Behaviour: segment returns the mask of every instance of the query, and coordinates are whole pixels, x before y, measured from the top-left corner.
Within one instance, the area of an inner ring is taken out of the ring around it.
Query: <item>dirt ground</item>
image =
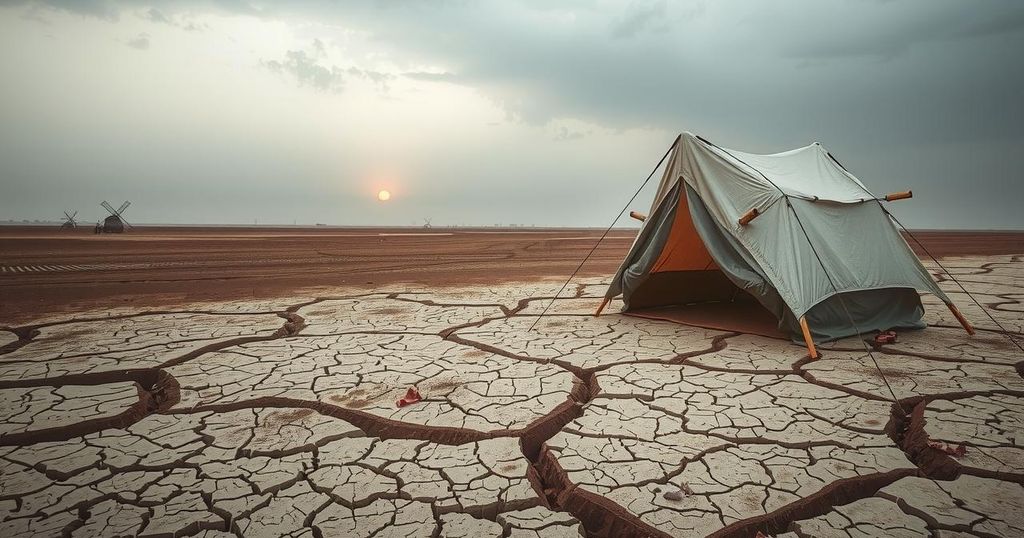
[[[779,538],[885,536],[1017,537],[1024,534],[1024,257],[1018,235],[922,234],[945,266],[923,262],[977,332],[969,336],[937,297],[924,294],[926,330],[901,332],[896,342],[867,347],[858,336],[820,345],[818,360],[788,338],[624,315],[616,299],[599,318],[592,315],[631,237],[617,231],[589,268],[555,299],[552,293],[593,244],[597,232],[572,230],[404,235],[400,230],[222,230],[144,230],[120,237],[7,231],[0,269],[4,309],[32,321],[0,320],[0,536],[196,536],[207,538],[299,536],[576,538],[705,536],[747,538],[761,533]]]
[[[210,300],[275,298],[323,286],[378,285],[403,281],[441,286],[534,279],[538,277],[568,275],[592,247],[600,232],[570,229],[533,231],[492,230],[344,229],[139,228],[122,235],[93,235],[91,229],[64,232],[52,229],[0,228],[0,283],[5,299],[0,307],[0,318],[14,323],[39,312],[70,311],[107,306],[148,306]],[[580,274],[597,274],[612,271],[633,239],[633,230],[612,231]],[[10,267],[50,267],[63,265],[83,268],[12,272]]]
[[[292,296],[322,287],[375,285],[404,282],[441,286],[566,278],[595,244],[602,231],[590,229],[478,229],[340,228],[138,227],[122,235],[93,235],[91,227],[62,231],[54,227],[0,227],[0,320],[14,325],[41,313],[70,312],[117,306],[162,306],[209,300],[264,299]],[[1024,250],[1024,232],[940,232],[924,231],[914,233],[935,256],[1018,253]],[[617,229],[611,231],[581,271],[579,276],[606,276],[613,273],[634,238],[634,229]]]

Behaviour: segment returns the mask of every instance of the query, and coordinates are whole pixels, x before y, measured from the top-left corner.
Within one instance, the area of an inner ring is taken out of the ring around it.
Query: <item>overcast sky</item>
[[[1017,0],[941,1],[592,1],[420,2],[54,0],[38,2],[0,0],[0,219],[55,218],[66,208],[89,220],[105,215],[98,202],[134,202],[125,216],[133,223],[301,223],[410,225],[428,216],[436,224],[607,225],[681,130],[693,131],[725,147],[766,154],[820,141],[876,194],[913,188],[915,197],[890,208],[910,226],[925,228],[1024,228],[1024,2]],[[374,197],[383,188],[394,194],[386,204]],[[649,196],[633,208],[645,211]]]

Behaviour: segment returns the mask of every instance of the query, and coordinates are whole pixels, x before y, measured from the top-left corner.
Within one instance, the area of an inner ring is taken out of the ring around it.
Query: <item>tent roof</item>
[[[773,154],[757,154],[724,148],[710,144],[690,133],[682,133],[682,137],[689,138],[691,142],[703,145],[737,170],[748,175],[753,180],[773,189],[777,187],[790,196],[807,199],[817,199],[843,203],[857,203],[877,198],[859,180],[840,166],[820,143],[816,142],[804,147]]]

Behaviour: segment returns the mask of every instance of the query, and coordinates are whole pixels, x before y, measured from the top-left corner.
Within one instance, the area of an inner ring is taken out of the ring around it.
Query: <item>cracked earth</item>
[[[605,286],[599,279],[583,279],[551,301],[560,283],[546,282],[454,289],[394,285],[384,289],[338,289],[334,295],[270,301],[207,303],[148,310],[115,309],[41,318],[25,326],[0,326],[0,536],[463,536],[568,537],[591,536],[835,536],[1024,536],[1024,352],[1024,255],[947,258],[942,263],[980,302],[978,306],[936,265],[928,266],[979,331],[969,338],[937,299],[924,296],[929,327],[867,352],[857,337],[823,345],[821,359],[809,361],[804,348],[787,341],[614,314],[591,317]],[[396,405],[410,387],[417,388],[423,400],[404,406]]]

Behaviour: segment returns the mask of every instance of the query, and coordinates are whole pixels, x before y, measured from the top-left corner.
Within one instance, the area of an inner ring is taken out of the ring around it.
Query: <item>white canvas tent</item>
[[[614,297],[622,294],[626,310],[706,302],[735,300],[738,289],[748,293],[779,320],[779,328],[805,341],[813,358],[815,342],[891,328],[921,328],[923,311],[918,291],[932,293],[945,302],[970,333],[970,327],[911,250],[883,208],[882,201],[836,161],[819,143],[773,155],[759,155],[721,148],[696,135],[684,132],[676,139],[649,215],[613,280],[599,311]],[[909,193],[887,199],[909,197]]]

